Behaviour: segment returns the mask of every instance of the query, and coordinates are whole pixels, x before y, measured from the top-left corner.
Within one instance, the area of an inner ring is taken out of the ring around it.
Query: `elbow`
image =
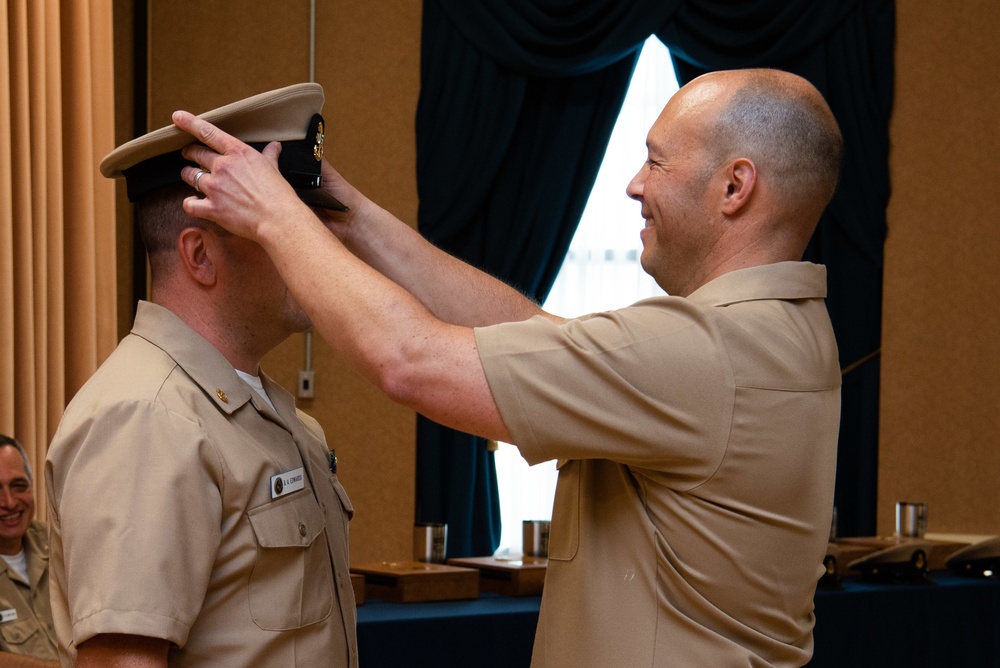
[[[395,403],[413,408],[413,401],[416,393],[411,382],[406,374],[399,373],[397,369],[382,369],[378,378],[378,386],[387,397]]]
[[[417,410],[419,399],[422,395],[423,383],[419,365],[405,355],[393,356],[380,362],[375,373],[375,381],[380,390],[393,402]]]

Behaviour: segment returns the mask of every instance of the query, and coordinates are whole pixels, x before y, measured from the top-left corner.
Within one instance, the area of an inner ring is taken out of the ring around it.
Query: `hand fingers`
[[[192,196],[184,199],[182,205],[183,211],[193,218],[208,219],[209,211],[209,200],[200,197]]]
[[[184,182],[191,186],[200,193],[204,192],[203,188],[207,185],[204,180],[210,173],[210,172],[199,167],[185,166],[181,171],[181,177]]]
[[[211,173],[216,161],[220,156],[215,151],[203,146],[195,144],[184,148],[181,153],[186,159],[199,165],[198,167],[184,167],[181,171],[181,178],[199,192],[204,193],[205,177]]]
[[[213,167],[216,160],[220,157],[217,152],[207,147],[197,144],[192,144],[182,148],[182,155],[188,160],[202,166],[207,171],[213,171]]]
[[[219,154],[224,154],[236,151],[246,144],[221,130],[212,124],[185,111],[175,111],[172,116],[172,120],[177,127],[190,134],[201,143],[209,147]],[[206,165],[210,170],[211,165]]]
[[[262,154],[266,157],[277,167],[278,162],[278,158],[282,150],[282,146],[280,142],[271,142],[266,145],[262,151]]]

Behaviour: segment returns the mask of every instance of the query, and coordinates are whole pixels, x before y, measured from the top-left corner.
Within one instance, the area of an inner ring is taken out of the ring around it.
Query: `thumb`
[[[276,168],[278,164],[278,158],[282,150],[282,146],[280,142],[275,141],[269,143],[262,151],[262,153]]]

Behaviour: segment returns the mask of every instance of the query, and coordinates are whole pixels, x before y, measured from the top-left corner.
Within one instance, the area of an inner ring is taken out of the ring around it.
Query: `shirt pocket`
[[[13,621],[0,623],[0,637],[2,637],[2,645],[17,654],[32,653],[27,651],[33,643],[33,637],[39,632],[39,628],[29,619],[20,618]]]
[[[557,463],[558,477],[554,500],[548,547],[548,558],[555,560],[572,560],[578,551],[580,538],[580,516],[581,474],[579,461],[569,460],[559,460]]]
[[[318,622],[330,615],[334,602],[332,565],[325,535],[325,520],[323,511],[308,489],[247,512],[256,542],[257,556],[249,580],[249,603],[251,615],[255,623],[264,630],[281,631],[299,628]]]

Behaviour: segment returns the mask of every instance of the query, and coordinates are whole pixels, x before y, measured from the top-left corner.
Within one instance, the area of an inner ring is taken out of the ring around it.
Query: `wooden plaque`
[[[479,572],[474,569],[441,564],[412,561],[363,563],[352,566],[350,571],[365,576],[365,597],[394,602],[410,602],[467,599],[479,598]]]
[[[479,573],[479,591],[498,593],[511,596],[538,595],[542,592],[547,565],[547,559],[543,557],[524,556],[516,558],[496,557],[473,557],[449,559],[448,564],[478,569]]]

